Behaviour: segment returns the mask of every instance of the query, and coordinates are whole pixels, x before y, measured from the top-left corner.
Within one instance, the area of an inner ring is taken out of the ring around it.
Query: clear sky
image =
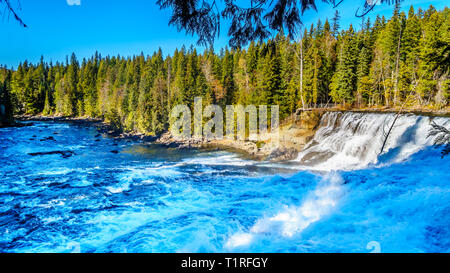
[[[196,43],[196,37],[187,36],[183,31],[178,33],[176,27],[168,26],[170,10],[160,10],[155,4],[155,0],[48,0],[43,1],[29,0],[20,0],[22,9],[19,13],[29,28],[23,28],[11,18],[3,17],[0,21],[0,64],[17,67],[20,62],[26,60],[36,63],[42,54],[47,61],[64,61],[66,56],[75,51],[78,58],[89,57],[97,51],[104,55],[118,55],[127,56],[138,55],[141,51],[145,54],[151,54],[160,47],[166,55],[183,45],[189,46]],[[357,8],[362,5],[364,0],[344,0],[338,9],[341,13],[341,28],[347,28],[352,22],[358,29],[361,19],[354,17]],[[334,11],[330,5],[324,4],[317,0],[319,13],[312,10],[305,13],[302,18],[304,25],[308,27],[319,19],[332,18]],[[446,0],[435,1],[419,0],[404,0],[403,9],[408,10],[410,5],[426,9],[431,3],[439,10],[446,6]],[[377,7],[369,16],[373,17],[378,14],[390,17],[394,6],[383,5]],[[227,45],[226,31],[228,22],[223,22],[221,35],[215,44],[216,51]],[[201,52],[205,48],[197,47]]]

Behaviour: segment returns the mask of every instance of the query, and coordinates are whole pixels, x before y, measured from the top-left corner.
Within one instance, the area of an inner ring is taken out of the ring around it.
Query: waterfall
[[[420,116],[411,114],[406,114],[399,117],[387,141],[383,154],[379,156],[386,135],[396,115],[392,113],[367,113],[345,112],[328,112],[322,117],[320,125],[313,139],[305,147],[296,160],[302,165],[312,169],[321,170],[359,169],[376,164],[390,164],[403,161],[413,154],[433,144],[433,138],[427,138],[431,121],[447,127],[450,125],[450,118]]]
[[[323,115],[318,128],[313,138],[299,154],[297,161],[304,169],[321,171],[319,172],[302,172],[289,179],[303,186],[293,191],[298,196],[298,200],[284,200],[283,206],[267,210],[250,225],[231,234],[225,242],[224,247],[227,251],[251,251],[267,248],[268,241],[276,250],[285,250],[285,245],[291,245],[293,252],[329,251],[329,249],[360,252],[364,252],[372,245],[382,246],[387,251],[395,251],[403,249],[433,249],[437,248],[430,239],[412,242],[410,237],[421,237],[415,234],[431,233],[446,242],[445,236],[448,229],[448,220],[444,217],[435,218],[434,213],[448,215],[448,196],[448,161],[440,159],[439,152],[431,148],[435,138],[428,138],[431,121],[449,128],[450,118],[431,117],[408,114],[399,117],[388,138],[384,151],[380,154],[386,134],[397,114],[388,113],[329,112]],[[423,228],[434,221],[439,228],[427,230]],[[321,177],[320,182],[310,178],[310,174]],[[406,217],[410,222],[404,224]]]

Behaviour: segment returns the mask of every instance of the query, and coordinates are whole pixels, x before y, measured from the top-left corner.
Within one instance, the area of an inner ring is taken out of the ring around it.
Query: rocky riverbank
[[[183,149],[195,148],[202,149],[222,149],[240,153],[247,157],[258,160],[265,160],[278,162],[291,160],[296,158],[298,154],[303,148],[313,137],[320,123],[321,117],[325,112],[324,110],[317,110],[313,111],[300,111],[290,117],[280,125],[279,144],[274,143],[274,136],[270,134],[261,136],[267,141],[244,141],[228,139],[212,139],[212,140],[193,138],[185,139],[174,137],[168,132],[164,134],[155,141],[158,143],[172,148]]]
[[[105,134],[109,136],[114,138],[119,139],[140,140],[146,142],[152,142],[156,141],[159,137],[145,135],[140,133],[134,132],[125,132],[116,129],[107,122],[106,122],[101,119],[92,118],[74,117],[43,116],[24,116],[17,116],[15,120],[22,121],[49,121],[64,122],[68,122],[83,126],[94,126],[100,134]]]
[[[279,161],[286,161],[295,159],[305,146],[314,136],[319,126],[322,116],[327,112],[334,111],[343,112],[386,113],[391,112],[396,113],[393,109],[361,109],[355,110],[325,109],[299,110],[283,122],[280,126],[279,140],[278,145],[272,141],[273,136],[269,134],[264,136],[265,141],[245,141],[225,139],[216,139],[210,140],[194,138],[184,139],[173,137],[169,131],[159,136],[151,136],[136,132],[125,132],[118,130],[109,124],[100,119],[63,117],[33,116],[22,116],[16,118],[20,121],[48,121],[69,122],[87,126],[94,126],[100,134],[104,134],[117,139],[125,139],[150,143],[156,143],[174,149],[219,149],[239,153],[245,157],[256,160]],[[434,112],[420,112],[421,115],[444,116],[448,115],[447,108],[438,113]],[[411,110],[404,113],[418,114]]]
[[[179,149],[219,149],[239,153],[246,157],[257,160],[282,161],[291,160],[295,158],[302,149],[312,138],[320,122],[321,117],[324,111],[310,111],[298,112],[285,121],[280,126],[280,134],[279,145],[275,145],[272,140],[274,138],[270,134],[263,136],[266,141],[245,141],[225,139],[217,139],[211,140],[191,138],[189,139],[183,139],[172,137],[169,131],[159,136],[150,136],[135,132],[123,132],[114,128],[108,123],[100,119],[44,116],[19,116],[15,118],[19,121],[46,121],[69,122],[84,126],[94,126],[100,134],[104,134],[119,139],[126,139],[151,143],[156,143],[170,148]]]

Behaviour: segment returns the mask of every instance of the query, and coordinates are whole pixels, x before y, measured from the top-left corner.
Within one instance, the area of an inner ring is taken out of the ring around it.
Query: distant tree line
[[[224,49],[216,54],[211,48],[199,54],[195,48],[181,48],[166,58],[160,50],[149,56],[140,55],[132,57],[104,57],[97,53],[89,59],[78,60],[74,54],[63,63],[48,63],[42,58],[39,64],[32,64],[26,61],[13,70],[4,67],[0,67],[0,88],[10,96],[16,114],[77,116],[102,118],[127,131],[132,130],[150,134],[158,134],[168,129],[169,112],[176,104],[185,104],[193,108],[194,97],[201,96],[204,102],[223,106],[233,104],[280,105],[280,114],[282,119],[295,112],[298,108],[331,102],[359,107],[387,106],[424,107],[442,108],[448,106],[450,100],[448,63],[442,60],[448,57],[448,47],[450,43],[450,15],[448,7],[439,12],[433,7],[415,12],[412,6],[407,14],[401,11],[398,3],[390,20],[378,16],[374,22],[364,18],[359,31],[352,26],[340,32],[338,12],[332,20],[319,21],[303,31],[300,39],[292,41],[281,31],[276,37],[265,42],[251,42],[247,48]]]

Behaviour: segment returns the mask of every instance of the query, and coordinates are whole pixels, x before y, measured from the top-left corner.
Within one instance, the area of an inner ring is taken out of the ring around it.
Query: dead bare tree
[[[298,91],[301,99],[302,107],[304,110],[306,106],[303,93],[303,78],[304,60],[303,37],[300,30],[299,34],[298,43],[300,46],[298,52],[296,47],[295,49],[295,44],[293,45],[294,47],[292,48],[298,60],[299,64],[298,71],[299,69],[299,89]]]
[[[406,98],[400,109],[397,113],[387,133],[384,130],[384,126],[383,129],[383,135],[384,139],[383,144],[381,150],[379,154],[380,155],[383,153],[388,140],[391,133],[398,119],[402,114],[405,108],[409,101],[409,100],[413,95],[413,90],[415,90],[415,88],[412,88],[409,94]]]
[[[402,33],[402,27],[400,27],[400,32],[398,41],[396,57],[395,68],[395,74],[394,97],[394,103],[397,103],[399,98],[399,72],[400,54],[401,45]]]

